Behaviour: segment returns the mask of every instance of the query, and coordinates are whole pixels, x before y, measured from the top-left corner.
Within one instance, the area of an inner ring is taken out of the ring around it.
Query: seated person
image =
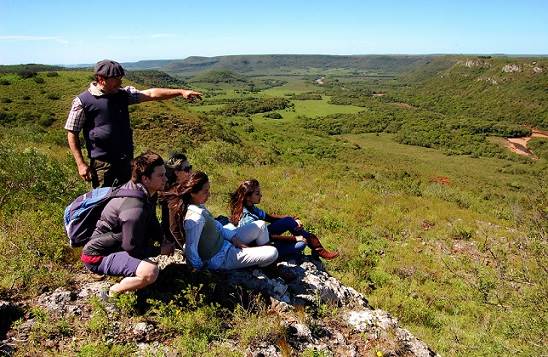
[[[223,227],[219,222],[215,220],[205,206],[210,194],[210,183],[207,175],[202,172],[194,172],[186,182],[179,186],[176,193],[178,203],[169,205],[170,210],[177,210],[172,214],[179,219],[178,223],[182,226],[186,240],[185,255],[188,263],[195,269],[230,270],[254,266],[265,267],[275,262],[278,256],[276,248],[268,244],[269,240],[265,222],[254,222],[248,225],[230,230]],[[250,243],[255,243],[256,247],[248,247]]]
[[[299,220],[293,217],[285,215],[284,216],[268,214],[254,205],[260,203],[262,196],[259,183],[256,179],[251,179],[240,184],[237,190],[231,194],[230,205],[231,215],[230,219],[233,224],[242,227],[252,222],[263,220],[270,223],[268,227],[270,238],[273,243],[278,249],[281,256],[301,253],[306,244],[311,248],[313,256],[317,258],[318,256],[328,260],[333,259],[339,255],[339,253],[326,250],[315,235],[305,230]],[[289,235],[282,235],[286,232],[292,233]]]
[[[159,271],[157,265],[150,262],[147,258],[163,254],[172,254],[174,247],[173,243],[165,240],[160,224],[156,217],[156,200],[157,192],[164,189],[166,183],[165,170],[163,159],[158,155],[149,151],[132,160],[132,176],[130,181],[122,185],[122,189],[139,190],[144,193],[143,198],[129,197],[122,197],[112,198],[106,205],[101,214],[91,238],[83,248],[81,258],[86,268],[94,273],[125,277],[120,282],[110,287],[109,296],[128,291],[140,289],[152,283],[157,279]],[[161,242],[160,248],[154,245],[154,241]]]
[[[166,172],[167,182],[165,192],[161,192],[159,195],[159,202],[161,206],[161,210],[162,220],[161,224],[165,234],[172,240],[176,242],[178,247],[182,249],[185,243],[184,236],[179,228],[178,219],[175,217],[176,209],[170,211],[169,208],[170,203],[177,204],[176,195],[169,195],[168,192],[176,193],[178,186],[187,181],[192,173],[192,165],[190,165],[186,156],[181,153],[174,153],[166,163]]]

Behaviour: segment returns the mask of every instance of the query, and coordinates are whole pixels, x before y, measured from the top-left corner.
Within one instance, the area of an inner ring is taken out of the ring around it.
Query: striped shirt
[[[73,100],[71,109],[64,127],[67,130],[75,132],[80,132],[84,126],[86,119],[82,103],[78,96]],[[125,87],[119,89],[128,92],[129,96],[129,104],[138,104],[141,100],[141,92],[134,87],[130,86]],[[100,89],[98,89],[95,82],[92,82],[89,87],[88,90],[92,95],[97,97],[105,95]]]

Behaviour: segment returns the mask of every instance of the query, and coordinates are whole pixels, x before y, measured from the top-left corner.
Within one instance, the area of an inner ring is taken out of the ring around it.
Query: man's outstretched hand
[[[202,93],[196,91],[190,90],[183,90],[182,89],[181,94],[183,97],[184,98],[191,102],[193,102],[197,100],[201,100],[202,98]]]

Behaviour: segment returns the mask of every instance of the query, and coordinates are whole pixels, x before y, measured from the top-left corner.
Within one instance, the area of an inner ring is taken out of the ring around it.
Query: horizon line
[[[469,56],[483,56],[506,57],[548,57],[548,54],[534,53],[500,53],[495,53],[381,53],[359,54],[331,54],[319,53],[315,54],[285,53],[239,54],[218,55],[212,56],[192,55],[181,58],[156,58],[142,59],[127,61],[120,61],[121,64],[129,64],[150,61],[182,61],[189,58],[194,57],[210,58],[221,57],[252,56],[329,56],[333,57],[384,56]],[[73,67],[84,66],[94,66],[96,62],[84,63],[46,63],[28,62],[24,63],[0,64],[0,66],[27,65],[40,65],[63,66],[69,66]]]

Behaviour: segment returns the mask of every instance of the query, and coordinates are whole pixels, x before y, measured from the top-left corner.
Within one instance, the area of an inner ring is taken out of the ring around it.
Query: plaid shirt
[[[80,132],[84,125],[86,119],[82,103],[78,96],[72,101],[72,106],[70,111],[64,128],[67,130],[75,132]],[[141,92],[134,87],[130,86],[125,87],[120,89],[128,92],[129,96],[129,104],[138,104],[141,100]],[[97,97],[104,95],[104,93],[96,87],[96,83],[94,82],[89,85],[88,91],[93,95]]]

